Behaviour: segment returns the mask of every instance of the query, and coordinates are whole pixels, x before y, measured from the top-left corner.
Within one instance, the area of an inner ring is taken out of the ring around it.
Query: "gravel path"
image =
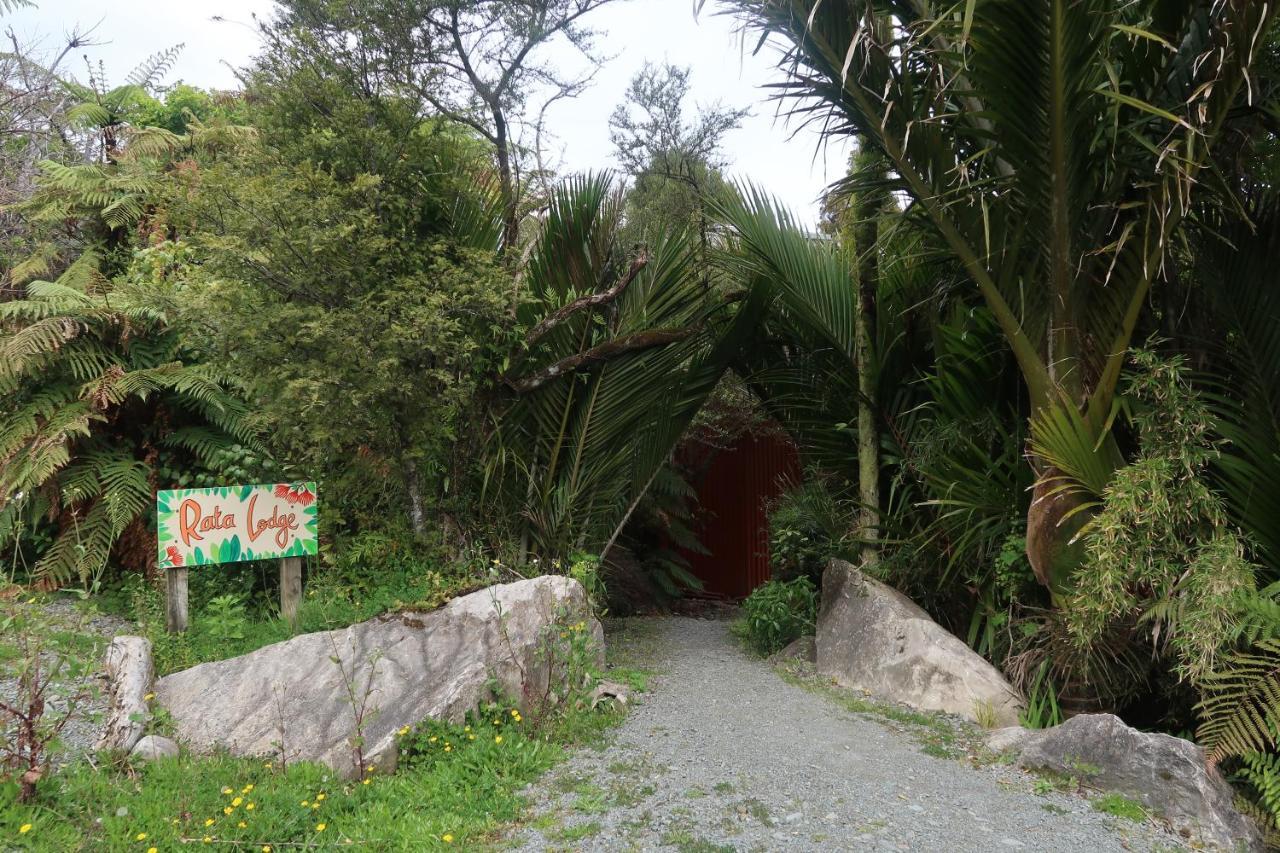
[[[533,790],[533,816],[511,840],[514,849],[631,850],[673,849],[694,853],[728,850],[793,850],[1100,851],[1179,849],[1175,839],[1157,827],[1099,813],[1085,797],[1037,788],[1035,778],[1005,765],[975,766],[970,762],[925,754],[911,727],[850,711],[833,699],[784,680],[768,663],[748,657],[730,636],[727,622],[675,617],[631,621],[622,628],[620,643],[647,658],[658,674],[605,749],[579,753]],[[971,729],[954,736],[960,741],[974,736]]]
[[[137,632],[133,623],[115,616],[94,611],[82,612],[80,605],[66,595],[50,598],[42,606],[56,628],[80,636],[83,656],[94,664],[94,671],[81,682],[88,688],[88,694],[80,709],[61,734],[62,752],[55,761],[60,764],[80,753],[90,750],[99,737],[106,710],[105,681],[101,669],[103,654],[113,636]],[[74,681],[56,685],[50,696],[51,712],[56,714],[63,705],[63,694],[75,691]],[[4,675],[4,668],[0,666],[0,695],[11,702],[17,693],[17,679]]]

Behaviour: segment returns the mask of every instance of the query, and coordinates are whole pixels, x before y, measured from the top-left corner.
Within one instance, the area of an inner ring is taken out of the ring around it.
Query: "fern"
[[[157,464],[167,458],[178,467],[215,469],[236,444],[258,448],[237,388],[215,369],[183,362],[178,333],[141,293],[107,281],[86,267],[93,255],[72,265],[56,282],[32,281],[26,299],[0,304],[0,389],[5,403],[0,413],[0,547],[8,547],[23,533],[55,521],[54,541],[34,563],[36,578],[57,586],[76,579],[86,585],[103,574],[121,534],[149,511],[158,482]]]
[[[1260,640],[1250,651],[1232,653],[1218,671],[1206,676],[1202,684],[1203,697],[1197,708],[1203,721],[1197,732],[1197,738],[1206,750],[1209,762],[1214,763],[1256,752],[1266,752],[1276,747],[1276,725],[1280,717],[1280,640]]]

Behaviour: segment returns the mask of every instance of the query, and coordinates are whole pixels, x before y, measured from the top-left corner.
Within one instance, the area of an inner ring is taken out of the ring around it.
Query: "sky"
[[[815,131],[786,125],[760,85],[781,79],[770,49],[753,56],[728,18],[715,14],[714,0],[695,18],[692,0],[623,0],[594,12],[589,21],[601,34],[599,49],[611,58],[588,91],[575,100],[557,102],[548,112],[547,126],[554,137],[548,147],[562,173],[616,167],[607,121],[633,75],[647,60],[691,67],[691,91],[696,104],[751,108],[751,115],[724,140],[729,177],[754,181],[782,200],[805,222],[816,222],[821,190],[844,173],[848,148],[842,140],[824,144]],[[235,88],[234,69],[248,64],[259,47],[253,19],[272,16],[272,0],[167,0],[112,0],[36,0],[37,7],[12,13],[4,22],[24,44],[39,43],[55,51],[72,28],[93,29],[94,46],[82,51],[96,64],[101,59],[111,83],[118,83],[147,56],[177,43],[185,44],[165,84],[181,81],[206,88]],[[546,58],[576,69],[581,59],[564,45],[548,46]],[[67,59],[62,69],[84,79],[85,59],[79,55]]]

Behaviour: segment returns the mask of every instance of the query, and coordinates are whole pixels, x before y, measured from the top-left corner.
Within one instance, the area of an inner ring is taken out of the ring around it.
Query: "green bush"
[[[853,549],[841,532],[853,529],[854,510],[838,501],[819,483],[811,482],[781,495],[769,510],[770,557],[775,577],[785,581],[797,577],[807,577],[815,583],[819,582],[824,568],[831,557],[849,557]]]
[[[754,651],[762,655],[772,654],[804,634],[813,632],[815,628],[818,600],[817,588],[808,577],[800,577],[790,581],[768,581],[756,589],[743,603],[745,618],[745,640]]]

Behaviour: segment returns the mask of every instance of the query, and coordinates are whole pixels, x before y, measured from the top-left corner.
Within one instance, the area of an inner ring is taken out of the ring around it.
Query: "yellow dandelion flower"
[[[228,806],[229,807],[224,807],[223,810],[224,815],[228,815],[229,816],[232,812],[233,811],[232,807]]]
[[[135,837],[135,841],[141,841],[147,839],[147,833],[143,832],[139,832]]]
[[[501,735],[497,735],[494,739],[495,744],[500,744],[503,740],[502,736]]]
[[[223,787],[220,792],[224,795],[229,795],[233,793],[233,789],[229,787]]]
[[[158,853],[158,849],[156,847],[152,846],[147,849],[147,853]]]
[[[310,801],[306,800],[304,800],[299,804],[303,807],[309,807],[310,805]]]
[[[315,800],[322,801],[326,799],[326,793],[320,793],[316,795]]]
[[[247,828],[247,823],[244,821],[239,821],[237,825],[237,827],[242,829]]]
[[[321,804],[317,802],[312,804],[311,808],[314,809],[319,809]]]
[[[262,766],[266,769],[271,769],[273,765],[272,764],[271,762],[265,762]]]
[[[469,734],[468,736],[468,740],[470,741],[474,741],[477,737],[473,734]]]
[[[327,824],[322,822],[316,825],[316,831],[321,832],[325,831]]]
[[[272,849],[270,845],[263,845],[262,849],[262,853],[271,853]]]
[[[233,807],[237,807],[241,805],[243,801],[242,797],[238,796],[231,801],[231,804]]]
[[[27,823],[19,827],[19,834],[25,834],[31,831],[33,824]]]
[[[471,727],[470,725],[466,725],[465,727],[464,725],[464,732],[469,732],[471,731]]]
[[[410,726],[403,726],[399,731],[399,735],[403,736],[408,734],[410,730]]]
[[[250,783],[243,788],[241,792],[242,794],[246,794],[250,792],[255,788],[254,784]]]
[[[251,802],[250,802],[245,805],[246,810],[251,810],[255,809],[255,803]]]
[[[453,750],[452,749],[451,745],[446,745],[444,749],[445,752],[450,752]]]
[[[442,841],[447,844],[452,843],[453,839],[452,834],[446,833],[441,836]]]
[[[155,693],[148,693],[144,695],[144,701],[149,702],[155,698]]]
[[[367,779],[364,779],[362,784],[367,785],[368,785],[372,782],[369,778],[365,778]]]
[[[212,837],[210,836],[204,836],[202,840],[204,844],[208,844],[212,842]]]
[[[433,736],[429,738],[429,743],[433,743],[437,742],[438,738],[435,736]]]
[[[520,715],[518,710],[513,708],[510,712],[510,713],[512,717],[519,717]]]
[[[215,822],[213,818],[208,818],[204,823],[205,827],[210,826],[214,824],[214,822]]]

